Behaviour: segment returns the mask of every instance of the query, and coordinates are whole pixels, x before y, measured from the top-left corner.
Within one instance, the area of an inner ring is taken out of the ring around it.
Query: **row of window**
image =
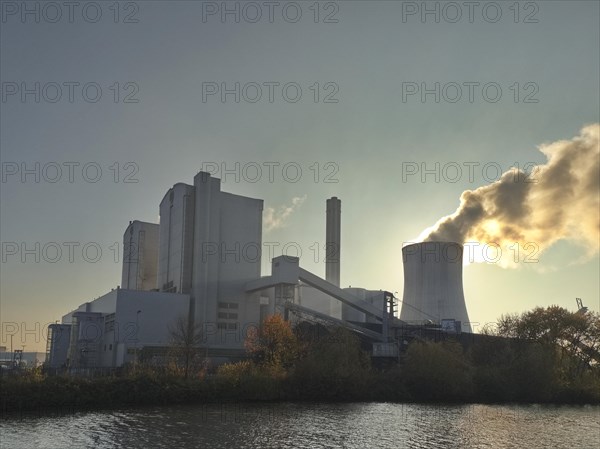
[[[222,302],[218,302],[218,308],[221,309],[238,309],[240,304],[236,303]]]
[[[228,323],[218,322],[217,325],[217,329],[222,330],[238,330],[238,323]],[[238,313],[230,313],[219,311],[218,314],[218,319],[238,320]],[[239,309],[239,303],[223,302],[218,302],[218,309]]]

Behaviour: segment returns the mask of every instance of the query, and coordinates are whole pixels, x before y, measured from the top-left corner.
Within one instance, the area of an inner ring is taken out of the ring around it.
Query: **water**
[[[600,448],[600,406],[556,406],[434,405],[371,403],[329,404],[281,403],[277,404],[217,404],[193,406],[171,406],[133,409],[122,411],[82,412],[59,416],[6,418],[0,422],[0,448],[152,448],[157,447],[180,448],[358,448],[519,448],[585,449]]]

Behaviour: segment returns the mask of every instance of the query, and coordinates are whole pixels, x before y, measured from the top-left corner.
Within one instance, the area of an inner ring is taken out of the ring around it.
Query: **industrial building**
[[[49,326],[48,364],[51,368],[65,366],[70,369],[113,368],[136,362],[142,350],[147,360],[158,361],[171,343],[169,327],[183,317],[200,328],[202,335],[202,354],[214,364],[245,356],[244,341],[249,330],[258,326],[266,316],[277,313],[294,320],[306,319],[345,327],[373,341],[373,356],[394,357],[398,355],[398,343],[412,325],[440,327],[442,323],[452,332],[470,331],[462,287],[462,246],[455,243],[429,242],[403,248],[405,289],[400,319],[396,314],[397,300],[389,291],[357,288],[340,288],[341,248],[341,201],[336,197],[328,199],[326,205],[326,244],[325,279],[303,269],[298,258],[283,256],[272,259],[270,275],[261,276],[262,217],[263,201],[221,191],[221,181],[208,173],[198,172],[192,185],[178,183],[168,190],[159,205],[160,224],[131,221],[123,236],[124,253],[121,286],[63,316],[62,323]],[[436,256],[452,252],[456,254],[456,260]]]
[[[214,356],[244,353],[244,339],[240,333],[249,326],[258,324],[260,320],[260,296],[247,294],[244,287],[246,283],[260,277],[261,258],[263,201],[221,191],[220,180],[203,171],[195,176],[193,185],[177,184],[166,193],[160,204],[160,235],[159,240],[158,291],[189,294],[191,298],[189,312],[194,321],[205,327],[206,345],[212,348]]]
[[[168,325],[181,316],[187,316],[189,305],[189,295],[136,290],[128,290],[117,288],[100,297],[85,303],[62,317],[62,324],[49,325],[48,348],[48,366],[52,368],[68,367],[74,369],[82,369],[104,367],[118,367],[130,362],[134,362],[137,354],[142,348],[164,348],[170,346]]]

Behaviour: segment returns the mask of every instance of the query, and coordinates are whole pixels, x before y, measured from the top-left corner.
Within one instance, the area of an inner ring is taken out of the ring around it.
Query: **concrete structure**
[[[216,349],[236,349],[243,352],[244,337],[240,332],[249,325],[256,325],[260,319],[260,295],[246,295],[245,283],[260,277],[262,234],[262,219],[263,201],[221,191],[220,179],[211,177],[209,173],[199,172],[194,178],[194,185],[177,184],[167,192],[160,205],[160,249],[158,273],[158,282],[160,291],[190,293],[190,313],[196,323],[206,327],[207,346]]]
[[[326,201],[326,243],[325,254],[326,274],[325,279],[329,282],[338,287],[340,286],[340,268],[341,246],[341,201],[336,197],[332,197]]]
[[[133,290],[143,290],[148,291],[157,289],[158,248],[159,240],[159,225],[135,220],[130,222],[123,236],[123,262],[121,288]]]
[[[404,291],[400,319],[411,324],[422,324],[431,321],[437,324],[441,324],[442,320],[451,319],[461,322],[461,328],[463,332],[471,332],[463,291],[462,276],[463,246],[456,242],[421,242],[402,248],[404,268]]]
[[[284,313],[285,309],[298,309],[304,312],[313,311],[315,316],[326,317],[330,318],[330,322],[338,324],[342,323],[347,327],[355,330],[351,323],[346,322],[336,317],[307,306],[306,300],[298,299],[297,292],[300,286],[308,286],[314,288],[321,295],[357,310],[365,315],[367,322],[382,323],[382,334],[371,333],[372,338],[375,334],[380,341],[387,341],[387,326],[399,324],[397,319],[388,315],[387,311],[383,306],[385,297],[391,298],[391,293],[383,291],[377,291],[381,298],[380,305],[375,301],[366,301],[355,296],[350,292],[340,288],[298,266],[300,258],[288,256],[282,256],[272,259],[272,274],[248,283],[245,288],[248,293],[263,292],[273,289],[272,298],[275,312]]]
[[[49,368],[59,368],[66,367],[68,359],[70,342],[71,328],[71,324],[57,324],[49,324],[48,333],[46,355],[46,361]]]
[[[122,367],[125,363],[134,361],[136,352],[144,348],[166,348],[170,346],[169,325],[173,325],[179,317],[186,317],[189,309],[189,295],[168,293],[127,290],[117,288],[94,300],[83,304],[73,311],[62,317],[62,329],[69,330],[68,367],[74,368]],[[57,354],[62,358],[64,338],[58,339],[52,338],[49,350],[49,354]],[[55,367],[63,366],[51,356],[51,364]],[[57,325],[51,325],[55,330]]]

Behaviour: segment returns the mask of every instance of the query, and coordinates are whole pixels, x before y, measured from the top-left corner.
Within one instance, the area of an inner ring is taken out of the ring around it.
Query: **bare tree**
[[[179,316],[172,325],[168,327],[172,348],[177,359],[183,361],[184,375],[187,380],[191,368],[195,362],[196,356],[200,353],[199,348],[203,340],[203,336],[201,326],[192,322],[191,320],[184,316]]]

